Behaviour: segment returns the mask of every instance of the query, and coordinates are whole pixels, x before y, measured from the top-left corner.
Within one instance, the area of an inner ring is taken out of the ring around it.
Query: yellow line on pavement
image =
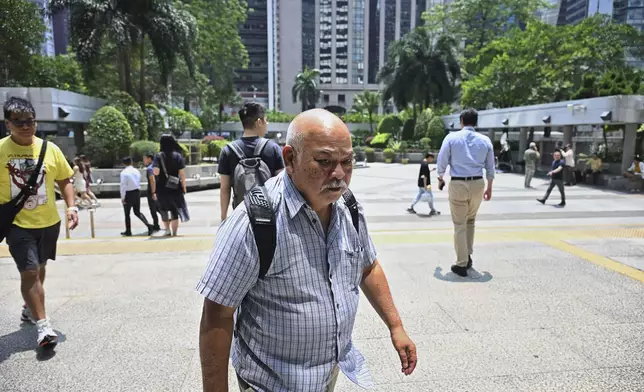
[[[606,257],[590,252],[560,240],[543,240],[542,242],[552,247],[563,251],[607,269],[614,271],[644,283],[644,272]]]

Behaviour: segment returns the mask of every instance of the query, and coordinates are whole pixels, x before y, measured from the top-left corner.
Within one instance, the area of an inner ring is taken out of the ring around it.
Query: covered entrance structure
[[[621,170],[625,170],[631,164],[637,148],[637,129],[644,121],[644,95],[625,95],[594,98],[509,108],[479,111],[478,130],[487,133],[493,141],[499,141],[503,133],[508,132],[508,141],[518,141],[518,149],[514,149],[515,160],[521,160],[530,140],[540,144],[543,158],[551,159],[550,153],[556,144],[572,144],[575,154],[582,153],[589,154],[593,145],[604,143],[603,129],[607,124],[611,130],[607,137],[608,144],[606,148],[610,149],[611,144],[621,149]],[[451,131],[460,129],[459,113],[443,117],[445,128]]]

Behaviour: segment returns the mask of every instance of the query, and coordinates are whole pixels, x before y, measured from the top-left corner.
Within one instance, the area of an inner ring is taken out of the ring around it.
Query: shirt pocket
[[[342,274],[342,282],[347,291],[357,294],[359,293],[359,288],[362,278],[363,269],[364,249],[361,247],[357,247],[350,249],[342,249],[340,261],[340,270]]]

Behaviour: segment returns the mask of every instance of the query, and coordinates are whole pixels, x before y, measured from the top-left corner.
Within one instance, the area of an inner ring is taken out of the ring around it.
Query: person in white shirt
[[[575,172],[574,174],[575,166],[574,153],[571,144],[567,144],[564,148],[563,157],[565,161],[564,172],[564,179],[565,185],[576,185]]]
[[[635,156],[633,162],[626,172],[624,172],[624,176],[630,180],[630,186],[629,190],[632,192],[641,191],[644,186],[644,163],[639,156]]]
[[[144,223],[148,230],[148,235],[152,235],[154,227],[149,224],[145,216],[140,211],[140,182],[141,176],[139,170],[138,170],[132,166],[132,159],[129,157],[125,157],[122,162],[126,166],[120,175],[120,192],[121,198],[124,208],[126,230],[120,234],[126,236],[132,236],[130,214],[132,210],[134,210],[134,214]]]

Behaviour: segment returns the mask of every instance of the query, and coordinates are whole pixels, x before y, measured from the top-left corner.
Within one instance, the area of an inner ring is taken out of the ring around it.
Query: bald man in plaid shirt
[[[260,277],[260,256],[245,205],[240,205],[220,227],[207,269],[196,289],[205,297],[200,332],[200,346],[204,391],[228,391],[228,363],[234,326],[235,338],[232,344],[232,358],[241,391],[274,392],[289,391],[333,392],[340,370],[355,384],[368,388],[373,385],[365,360],[352,343],[351,338],[361,289],[389,329],[394,348],[400,356],[402,372],[407,375],[413,373],[417,362],[415,346],[406,333],[392,299],[386,277],[377,259],[361,207],[355,229],[351,214],[342,196],[348,188],[352,170],[352,148],[350,134],[345,124],[331,112],[316,109],[300,114],[290,125],[283,153],[286,170],[266,183],[266,190],[275,206],[277,241],[272,263],[264,276]],[[239,308],[237,323],[233,323],[233,313]]]

